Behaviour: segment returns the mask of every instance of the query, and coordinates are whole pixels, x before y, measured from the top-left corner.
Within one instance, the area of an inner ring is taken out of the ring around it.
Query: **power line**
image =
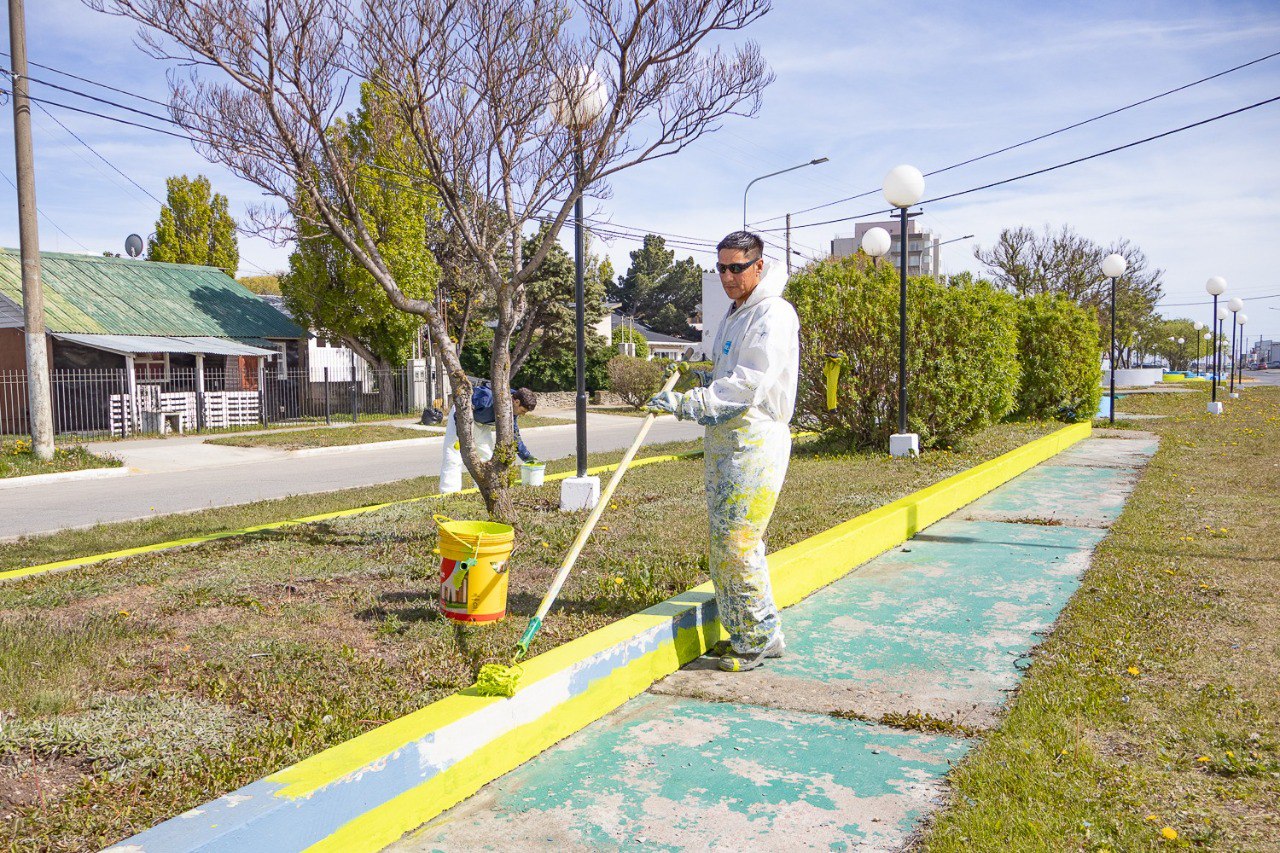
[[[29,60],[28,64],[54,73],[143,101],[167,108],[170,106],[164,102],[144,96],[62,70]],[[0,49],[0,56],[10,59],[10,54]],[[47,85],[52,85],[36,79],[28,75],[27,79]]]
[[[1212,305],[1212,298],[1195,302],[1179,303],[1171,303],[1161,304],[1158,300],[1157,302],[1162,308],[1181,307],[1207,307]],[[1249,302],[1280,298],[1280,293],[1260,296],[1248,296],[1240,297],[1245,301]]]
[[[46,108],[41,104],[37,104],[41,111],[53,121],[64,131],[122,177],[137,188],[154,201],[162,205],[165,203],[124,172],[69,128]]]
[[[92,253],[90,249],[67,232],[38,207],[35,209],[44,219],[58,231],[74,243],[86,251]],[[13,180],[9,178],[6,173],[0,172],[0,176],[17,192],[17,187]]]
[[[1126,111],[1262,62],[1280,55],[1280,50],[1200,79],[1092,117],[987,153],[983,154],[925,173],[926,178],[992,157]],[[877,188],[798,211],[793,211],[791,215],[798,215],[873,195],[881,190]],[[783,218],[784,215],[757,221],[757,225]]]
[[[956,192],[923,200],[918,204],[925,205],[951,199],[1000,186],[1027,178],[1044,174],[1131,148],[1236,115],[1279,101],[1280,95],[1259,102],[1141,139],[1051,166]],[[895,208],[886,208],[858,215],[816,222],[798,224],[792,226],[793,230],[854,220],[891,212]],[[786,230],[775,228],[766,230],[776,233]]]

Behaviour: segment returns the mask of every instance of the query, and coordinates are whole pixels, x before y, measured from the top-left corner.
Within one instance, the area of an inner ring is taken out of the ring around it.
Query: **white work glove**
[[[658,414],[671,413],[676,413],[683,398],[682,394],[672,391],[662,391],[647,401],[643,408],[650,412]]]

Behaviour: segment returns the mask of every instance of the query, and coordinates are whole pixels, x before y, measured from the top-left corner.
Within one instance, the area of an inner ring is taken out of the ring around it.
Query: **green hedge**
[[[1060,294],[1045,294],[1022,299],[1018,318],[1019,340],[1019,358],[1022,368],[1022,378],[1015,411],[1019,417],[1044,417],[1068,420],[1091,419],[1097,411],[1101,394],[1101,360],[1097,345],[1097,325],[1092,314]]]
[[[809,266],[790,279],[785,295],[796,308],[801,320],[801,367],[796,421],[802,426],[818,429],[854,447],[884,449],[890,434],[897,431],[898,315],[898,273],[889,263],[872,266],[863,255],[828,260]],[[1002,419],[1014,408],[1019,379],[1016,298],[984,282],[964,282],[948,287],[922,276],[908,282],[908,429],[919,434],[922,447],[945,445]],[[827,352],[850,355],[839,382],[836,410],[827,411],[823,366]]]

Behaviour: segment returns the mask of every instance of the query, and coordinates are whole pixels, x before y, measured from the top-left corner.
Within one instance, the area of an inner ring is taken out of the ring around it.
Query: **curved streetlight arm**
[[[744,190],[743,203],[743,230],[747,229],[747,196],[750,189],[753,184],[764,179],[787,173],[802,168],[827,162],[829,158],[825,157],[816,158],[805,163],[757,177],[751,180],[746,186]]]

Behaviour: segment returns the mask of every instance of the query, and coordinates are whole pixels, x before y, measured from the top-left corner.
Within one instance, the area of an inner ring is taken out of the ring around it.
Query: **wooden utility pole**
[[[791,242],[791,213],[786,214],[785,233],[786,237],[785,241],[786,267],[788,276],[790,276],[792,271]]]
[[[11,44],[15,149],[24,317],[27,390],[33,451],[39,459],[49,460],[53,457],[54,449],[49,366],[45,330],[43,297],[41,285],[38,231],[27,73],[27,63],[23,0],[9,0],[9,25]]]

